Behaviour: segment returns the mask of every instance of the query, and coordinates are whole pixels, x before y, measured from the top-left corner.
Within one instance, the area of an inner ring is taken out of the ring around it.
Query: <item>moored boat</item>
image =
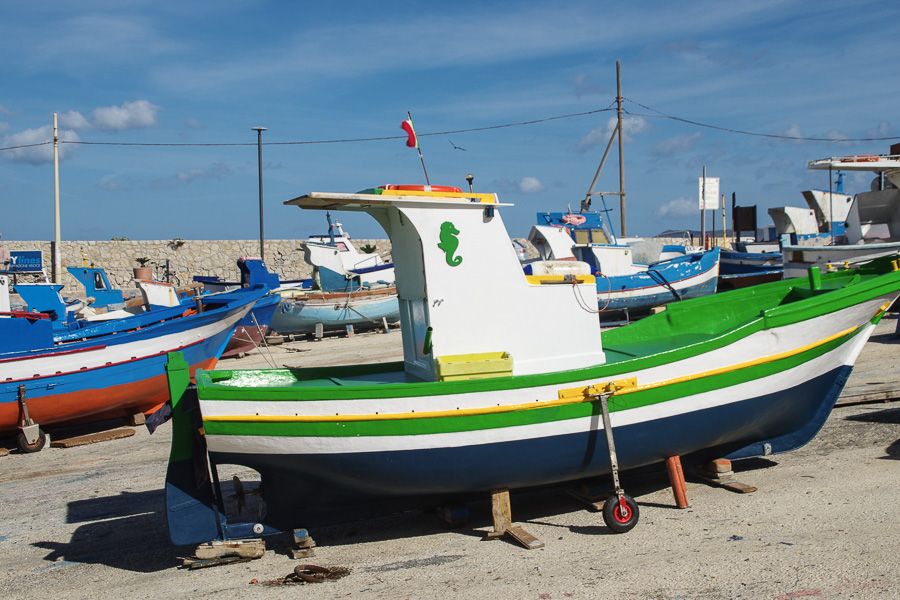
[[[395,363],[328,368],[198,372],[196,388],[189,391],[176,354],[170,360],[174,427],[166,490],[169,532],[176,544],[264,534],[279,528],[312,525],[318,511],[347,508],[382,497],[436,497],[547,484],[609,473],[613,461],[604,435],[614,436],[620,469],[654,464],[674,455],[745,458],[789,451],[809,441],[825,421],[860,351],[881,316],[900,291],[898,264],[880,260],[866,267],[825,274],[813,268],[807,277],[670,304],[663,312],[626,326],[601,332],[595,309],[596,281],[591,273],[524,275],[499,214],[504,205],[493,194],[371,191],[357,194],[312,193],[287,202],[305,208],[370,212],[388,232],[394,250],[405,360]],[[265,515],[259,523],[228,523],[215,502],[217,479],[202,471],[210,464],[237,464],[259,471]],[[613,510],[621,525],[637,517],[634,501],[621,494]]]
[[[47,442],[42,428],[134,415],[138,412],[150,412],[164,403],[168,395],[165,372],[166,354],[173,351],[183,352],[191,370],[213,367],[238,321],[264,292],[249,289],[200,300],[188,307],[181,306],[103,322],[67,322],[64,331],[53,326],[54,321],[66,318],[64,314],[7,310],[0,315],[0,435],[18,433],[17,441],[22,451],[37,451]],[[0,296],[8,294],[8,279],[0,276]]]
[[[598,212],[570,213],[548,213],[537,214],[537,224],[531,228],[527,239],[537,248],[541,261],[578,261],[588,265],[590,273],[596,276],[596,297],[600,311],[645,311],[670,302],[712,294],[716,291],[720,252],[718,248],[696,253],[682,252],[649,264],[636,263],[633,259],[633,248],[619,243]],[[526,264],[526,274],[531,272]]]

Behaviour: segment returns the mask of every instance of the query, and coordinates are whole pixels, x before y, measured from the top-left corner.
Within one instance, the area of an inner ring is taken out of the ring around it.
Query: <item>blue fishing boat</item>
[[[8,278],[0,275],[0,435],[17,434],[18,447],[25,452],[39,451],[47,441],[43,429],[55,425],[95,421],[153,411],[165,401],[168,394],[165,370],[166,354],[174,350],[184,352],[192,373],[198,368],[210,368],[215,365],[236,324],[264,293],[265,289],[244,289],[198,299],[189,306],[159,307],[128,317],[97,322],[73,318],[57,292],[57,309],[46,311],[10,311]]]
[[[222,354],[222,358],[236,357],[252,350],[260,345],[269,331],[272,319],[281,301],[281,297],[277,290],[281,289],[281,283],[278,275],[268,270],[261,258],[255,257],[240,257],[237,262],[240,273],[240,281],[230,282],[215,276],[194,276],[194,281],[203,285],[204,290],[210,292],[219,292],[242,288],[264,287],[269,292],[257,301],[247,315],[238,322],[233,335]]]
[[[538,262],[552,261],[551,265],[540,268],[553,271],[546,274],[567,274],[570,265],[587,264],[590,274],[596,276],[597,303],[601,311],[642,311],[674,301],[715,294],[719,270],[720,252],[718,248],[698,253],[689,253],[648,264],[634,263],[632,248],[618,242],[601,215],[595,212],[568,213],[558,212],[539,212],[537,216],[537,223],[529,232],[528,239],[536,248],[540,257]],[[525,273],[538,275],[531,265],[526,262]]]

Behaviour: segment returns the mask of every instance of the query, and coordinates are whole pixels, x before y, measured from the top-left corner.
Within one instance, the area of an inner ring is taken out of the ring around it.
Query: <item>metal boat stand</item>
[[[604,432],[605,432],[611,467],[611,473],[615,494],[607,499],[603,506],[602,512],[604,521],[611,530],[616,533],[624,533],[631,530],[637,523],[639,518],[639,511],[638,506],[634,499],[627,495],[621,485],[619,474],[619,469],[608,403],[609,398],[617,391],[618,387],[615,382],[608,385],[605,390],[595,396],[600,403]]]
[[[33,421],[30,415],[27,403],[26,392],[26,386],[22,384],[18,386],[18,394],[17,399],[19,407],[20,422],[18,426],[18,433],[16,437],[17,447],[24,453],[34,453],[43,449],[47,442],[48,435],[42,431],[39,425]]]

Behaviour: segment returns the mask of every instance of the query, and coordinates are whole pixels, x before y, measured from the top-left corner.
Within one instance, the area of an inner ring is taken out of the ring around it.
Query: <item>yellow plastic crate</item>
[[[495,377],[511,376],[513,367],[512,358],[507,352],[488,352],[484,353],[477,353],[441,356],[436,358],[438,381],[449,381],[479,379]]]

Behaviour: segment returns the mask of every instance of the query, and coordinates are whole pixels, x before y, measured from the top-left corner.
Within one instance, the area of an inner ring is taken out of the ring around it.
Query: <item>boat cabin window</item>
[[[93,276],[94,280],[94,288],[97,290],[102,290],[106,289],[106,285],[100,273],[95,271]]]
[[[603,229],[597,228],[590,229],[574,229],[575,242],[579,244],[588,244],[593,243],[606,244],[611,243],[609,237]]]

